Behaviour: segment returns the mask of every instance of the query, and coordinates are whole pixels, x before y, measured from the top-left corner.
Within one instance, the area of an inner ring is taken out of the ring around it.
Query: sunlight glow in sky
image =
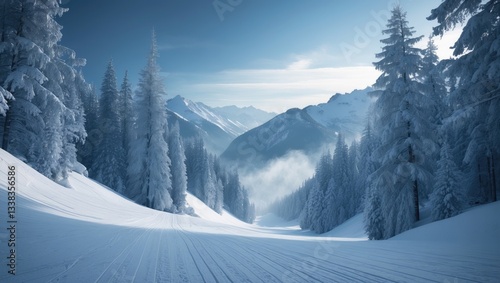
[[[342,93],[364,88],[374,83],[379,74],[371,63],[377,60],[374,55],[382,50],[380,40],[392,7],[398,2],[407,11],[410,25],[415,27],[416,35],[426,35],[420,46],[425,48],[427,37],[436,23],[426,21],[431,9],[439,6],[440,0],[424,1],[408,0],[340,1],[320,0],[314,1],[292,0],[285,2],[258,0],[224,0],[212,1],[190,0],[131,0],[127,1],[65,0],[62,5],[71,9],[59,21],[63,26],[63,44],[75,50],[78,56],[86,58],[88,63],[84,70],[86,79],[99,89],[107,61],[113,60],[120,82],[127,69],[133,84],[137,83],[139,73],[145,64],[150,44],[151,29],[155,28],[160,54],[160,63],[169,97],[178,95],[213,106],[233,105],[242,106],[252,105],[265,110],[280,112],[293,107],[300,107],[325,102],[336,92]],[[453,52],[449,49],[461,31],[453,31],[441,38],[434,38],[440,48],[438,55],[442,58],[449,58]]]

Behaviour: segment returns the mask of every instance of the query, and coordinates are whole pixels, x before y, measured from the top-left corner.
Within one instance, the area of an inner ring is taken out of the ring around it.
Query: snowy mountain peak
[[[274,117],[276,113],[270,113],[251,107],[240,108],[236,106],[217,107],[213,108],[200,102],[195,102],[178,95],[167,101],[166,105],[167,109],[173,112],[183,119],[197,126],[203,133],[201,136],[207,139],[217,140],[217,147],[211,149],[215,152],[218,153],[225,149],[234,138],[255,127],[260,125]],[[205,144],[212,144],[211,140],[205,140]]]
[[[369,87],[362,90],[355,90],[348,94],[340,94],[338,93],[332,96],[327,103],[324,103],[313,106],[308,106],[305,109],[310,116],[319,123],[328,128],[331,128],[337,131],[342,132],[346,135],[354,137],[361,132],[364,126],[364,118],[368,111],[369,107],[374,100],[368,95],[373,89]]]
[[[264,124],[236,138],[229,146],[222,156],[226,161],[233,162],[244,167],[257,164],[256,160],[266,162],[272,159],[281,157],[291,150],[297,150],[312,154],[335,141],[340,132],[349,140],[359,137],[364,127],[365,117],[371,104],[375,100],[367,94],[373,89],[367,88],[362,90],[356,90],[349,94],[336,94],[326,103],[308,106],[303,109],[295,108],[290,109]]]
[[[334,94],[332,97],[331,97],[327,103],[329,103],[333,102],[338,99],[341,98],[339,97],[343,95],[339,93]]]
[[[188,107],[190,100],[183,97],[179,95],[177,95],[173,98],[168,100],[168,104],[170,105],[174,105]]]

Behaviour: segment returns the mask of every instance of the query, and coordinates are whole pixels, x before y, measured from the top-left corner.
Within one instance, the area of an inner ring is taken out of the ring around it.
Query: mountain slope
[[[314,282],[404,282],[452,282],[456,281],[495,282],[500,276],[500,249],[498,228],[479,231],[473,238],[448,243],[434,242],[432,237],[439,232],[441,238],[452,233],[458,234],[469,229],[469,223],[484,223],[481,227],[496,227],[496,216],[500,214],[500,201],[440,222],[443,226],[456,221],[454,231],[439,230],[440,226],[422,226],[407,233],[417,233],[426,227],[432,231],[424,242],[409,238],[386,241],[368,241],[350,236],[346,230],[341,237],[317,236],[299,230],[275,227],[260,227],[243,223],[225,213],[221,216],[210,211],[201,203],[190,196],[188,200],[198,213],[200,218],[166,213],[149,209],[135,204],[93,181],[72,172],[68,180],[73,188],[65,188],[52,182],[4,151],[0,149],[0,207],[7,207],[7,183],[8,165],[15,165],[17,177],[15,227],[14,235],[7,228],[6,211],[1,212],[0,247],[0,282],[7,282]],[[10,253],[6,241],[15,238],[15,275],[7,274]],[[469,240],[483,244],[478,246],[468,245]],[[482,232],[494,234],[483,238]]]
[[[194,102],[180,96],[177,96],[167,101],[166,105],[168,110],[177,114],[178,117],[196,126],[199,130],[201,136],[210,149],[216,153],[221,153],[229,144],[234,138],[254,127],[258,126],[275,116],[275,113],[270,113],[251,107],[240,108],[235,106],[213,108],[199,102]]]
[[[202,120],[198,123],[194,123],[188,120],[174,112],[168,109],[167,110],[169,127],[173,126],[175,122],[179,122],[180,134],[184,141],[192,141],[195,139],[199,138],[203,139],[205,146],[210,152],[218,154],[222,152],[225,148],[233,139],[235,138],[217,126],[205,120]]]
[[[248,167],[252,166],[259,167],[266,161],[283,156],[288,152],[292,150],[300,150],[306,153],[314,153],[328,141],[333,141],[336,136],[334,131],[323,126],[314,120],[306,111],[295,108],[289,110],[284,113],[279,115],[263,125],[249,131],[233,140],[221,157],[225,161],[235,162],[241,167]]]
[[[213,108],[213,110],[223,116],[237,124],[244,131],[237,134],[240,135],[245,132],[251,129],[259,126],[268,121],[277,115],[276,113],[271,113],[255,108],[251,106],[241,108],[233,105],[231,106],[217,107]]]
[[[285,155],[288,151],[297,150],[310,154],[323,151],[323,147],[334,143],[339,131],[349,140],[359,137],[365,124],[365,117],[373,100],[367,95],[372,89],[368,88],[363,90],[356,90],[349,94],[336,94],[326,103],[307,107],[303,109],[291,109],[277,116],[268,122],[241,135],[231,143],[221,156],[224,160],[247,168],[260,167],[262,163]]]

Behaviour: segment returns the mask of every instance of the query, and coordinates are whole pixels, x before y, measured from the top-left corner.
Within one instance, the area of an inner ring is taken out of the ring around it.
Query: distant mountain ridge
[[[327,103],[308,106],[303,109],[293,108],[275,117],[266,123],[247,132],[236,138],[228,147],[221,156],[223,160],[245,167],[259,166],[264,162],[284,156],[288,151],[299,150],[307,154],[311,154],[321,151],[323,147],[335,143],[338,133],[342,133],[347,139],[351,140],[360,136],[365,124],[365,117],[373,100],[368,94],[373,88],[367,88],[362,90],[356,90],[348,94],[334,94]]]
[[[268,112],[252,107],[245,107],[241,108],[236,106],[215,107],[211,107],[199,102],[195,102],[178,95],[173,98],[168,100],[166,104],[167,110],[171,112],[169,115],[172,121],[179,121],[180,124],[184,124],[184,127],[181,126],[181,136],[192,138],[198,136],[204,139],[205,143],[210,151],[219,154],[223,152],[234,138],[253,128],[258,126],[273,118],[277,114]]]

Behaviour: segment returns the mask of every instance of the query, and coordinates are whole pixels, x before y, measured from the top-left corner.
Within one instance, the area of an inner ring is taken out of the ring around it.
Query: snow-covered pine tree
[[[379,189],[383,186],[369,183],[369,186],[366,190],[365,202],[364,207],[364,224],[365,230],[367,235],[370,240],[379,240],[384,239],[384,231],[386,227],[382,207],[382,203]]]
[[[454,45],[454,55],[459,57],[450,63],[449,72],[451,78],[459,78],[457,84],[452,86],[450,97],[453,113],[447,120],[453,122],[455,130],[462,137],[470,137],[466,142],[465,152],[460,154],[467,165],[469,173],[469,191],[483,201],[487,200],[495,201],[500,173],[497,166],[500,162],[500,127],[498,122],[500,118],[500,74],[500,45],[498,41],[500,34],[500,3],[496,0],[483,1],[479,0],[445,0],[436,8],[432,10],[428,20],[437,20],[438,24],[434,29],[434,35],[442,35],[459,24],[466,23],[458,40]]]
[[[314,231],[323,231],[323,222],[321,218],[322,211],[323,205],[324,194],[320,187],[320,186],[316,178],[312,185],[308,199],[307,204],[305,209],[307,209],[307,213],[304,213],[303,217],[300,221],[300,227],[303,229],[310,229]]]
[[[335,207],[336,222],[335,226],[343,222],[348,219],[348,207],[350,206],[349,202],[351,201],[352,191],[350,191],[350,186],[351,180],[349,180],[348,163],[349,156],[348,155],[348,147],[342,134],[338,134],[338,138],[334,152],[332,164],[333,172],[333,177],[335,181],[336,193],[336,203]]]
[[[128,72],[126,71],[121,85],[120,92],[120,113],[122,144],[123,144],[125,161],[124,162],[124,169],[128,168],[129,162],[130,151],[129,149],[131,140],[135,139],[133,130],[135,121],[134,115],[132,92],[132,88],[130,83],[128,79]]]
[[[361,204],[363,207],[366,202],[368,192],[369,184],[368,178],[375,171],[378,166],[375,161],[373,155],[377,147],[378,147],[375,136],[372,132],[371,122],[368,122],[363,132],[360,143],[359,148],[359,159],[358,164],[359,172],[359,176],[356,181],[356,190],[363,195],[362,196]]]
[[[337,225],[338,221],[336,211],[338,198],[337,193],[338,188],[335,185],[335,181],[333,180],[334,166],[332,156],[329,151],[321,157],[316,169],[315,178],[318,184],[318,190],[315,197],[320,197],[318,205],[320,206],[314,209],[315,214],[311,214],[312,217],[313,215],[311,229],[312,230],[318,233],[323,233],[331,229]]]
[[[86,133],[83,124],[84,120],[79,93],[86,90],[85,81],[76,68],[84,65],[86,61],[76,58],[75,52],[58,44],[62,37],[61,26],[54,20],[68,9],[59,8],[59,1],[53,0],[39,1],[10,0],[1,2],[3,16],[1,26],[0,48],[2,51],[0,57],[0,80],[1,88],[0,108],[5,109],[1,101],[8,96],[7,92],[15,96],[9,103],[10,109],[2,120],[2,147],[25,160],[40,172],[56,181],[61,181],[72,168],[76,160],[75,143],[85,138]]]
[[[338,206],[340,206],[339,200],[340,198],[339,193],[339,189],[336,185],[335,180],[332,176],[328,182],[325,189],[325,193],[324,198],[322,202],[323,207],[322,208],[321,220],[323,224],[320,231],[315,231],[318,233],[323,233],[329,231],[337,226],[341,223],[338,217]]]
[[[224,187],[223,196],[224,201],[226,209],[229,211],[233,213],[233,215],[237,216],[237,211],[242,209],[237,202],[237,198],[238,192],[240,189],[239,175],[238,175],[237,171],[233,171],[235,172],[228,172],[227,174],[227,178],[226,183]]]
[[[87,64],[85,60],[77,58],[74,51],[58,45],[57,52],[57,66],[60,71],[62,78],[62,97],[59,99],[64,102],[65,107],[62,114],[63,128],[63,140],[62,153],[59,161],[64,169],[62,171],[62,178],[66,179],[69,172],[77,162],[77,150],[76,145],[81,142],[84,142],[87,135],[85,127],[85,119],[82,98],[88,95],[91,91],[90,85],[84,79],[82,73],[77,71],[76,68],[80,68]]]
[[[86,96],[82,97],[83,105],[85,116],[85,128],[87,132],[87,137],[84,143],[80,143],[77,148],[78,159],[86,168],[90,169],[96,157],[97,151],[97,147],[101,140],[101,132],[99,128],[99,122],[98,118],[99,112],[99,101],[97,95],[93,86],[91,86],[89,91]]]
[[[32,104],[31,101],[35,95],[35,90],[39,90],[44,89],[42,85],[47,79],[42,71],[44,64],[50,59],[41,45],[45,44],[36,34],[27,28],[27,24],[33,20],[34,8],[21,1],[11,1],[1,1],[2,17],[1,25],[0,52],[0,106],[2,138],[2,148],[19,156],[19,155],[9,149],[9,143],[16,143],[11,135],[23,134],[22,130],[26,127],[21,123],[15,123],[18,119],[14,116],[19,116],[23,120],[29,113],[28,119],[40,113],[39,109]],[[54,30],[46,31],[38,31],[44,34],[55,32]],[[41,128],[40,121],[34,121],[39,123],[35,127]],[[28,143],[33,140],[24,139],[20,142],[26,141]],[[28,62],[27,58],[31,58]]]
[[[349,148],[348,157],[348,172],[349,180],[348,184],[349,196],[350,194],[347,210],[347,218],[351,218],[357,213],[359,208],[361,204],[361,200],[364,192],[364,190],[358,190],[357,185],[356,187],[356,182],[359,177],[359,171],[358,167],[359,157],[359,146],[356,140],[353,140]]]
[[[171,162],[169,155],[168,143],[165,139],[165,132],[168,131],[167,118],[164,99],[165,91],[160,75],[160,70],[156,60],[158,56],[155,35],[153,33],[151,50],[146,67],[142,70],[136,95],[136,113],[137,120],[135,129],[136,135],[136,139],[131,142],[131,154],[133,162],[130,163],[128,169],[128,178],[127,195],[139,203],[158,210],[168,211],[172,211],[173,202],[170,193],[172,189],[170,166]]]
[[[186,172],[186,166],[185,161],[186,159],[180,133],[179,125],[177,121],[170,131],[168,139],[169,150],[169,154],[171,162],[171,166],[170,170],[172,175],[172,192],[171,196],[173,201],[173,204],[178,212],[182,213],[185,209],[186,205],[187,177]]]
[[[327,197],[329,186],[333,177],[333,168],[332,157],[329,151],[321,156],[320,160],[316,168],[315,178],[317,183],[317,191],[315,192],[315,198],[312,198],[311,201],[318,201],[317,207],[314,207],[313,212],[311,215],[311,229],[317,233],[324,233],[328,227],[332,226],[335,221],[335,215],[331,209],[336,206],[332,203],[327,202],[334,199],[325,198]],[[332,192],[336,188],[331,188]],[[311,202],[310,205],[314,205]]]
[[[438,162],[438,169],[436,175],[436,181],[434,186],[434,190],[431,196],[432,210],[432,216],[434,220],[439,220],[451,217],[457,215],[462,209],[464,200],[462,190],[462,178],[461,173],[452,158],[450,148],[446,141],[442,146],[440,154],[440,159]]]
[[[123,193],[125,185],[124,166],[125,158],[120,125],[120,103],[114,68],[111,61],[109,62],[105,73],[101,88],[100,107],[99,119],[102,124],[101,129],[102,136],[101,141],[97,146],[97,154],[90,171],[90,176],[100,182],[118,192]]]
[[[61,37],[61,27],[55,22],[54,17],[62,15],[65,10],[58,6],[58,1],[48,1],[44,4],[28,1],[11,0],[2,2],[2,24],[0,62],[1,67],[0,74],[0,80],[2,88],[2,100],[12,98],[9,93],[14,97],[9,102],[9,110],[2,122],[3,135],[2,140],[2,148],[31,163],[39,159],[37,146],[41,145],[38,137],[47,136],[43,131],[45,125],[39,105],[45,106],[46,100],[51,100],[60,105],[54,108],[54,113],[63,107],[62,102],[58,102],[53,92],[47,88],[46,82],[53,80],[59,83],[58,72],[51,72],[47,67],[55,57],[54,49]],[[60,152],[48,153],[48,157],[58,161]],[[61,129],[51,128],[59,134]],[[6,109],[2,102],[2,113]],[[53,117],[58,114],[52,113]]]
[[[423,91],[429,98],[432,104],[430,104],[432,112],[430,113],[429,120],[436,125],[436,135],[440,134],[439,129],[442,124],[443,119],[448,116],[449,113],[448,108],[445,102],[447,98],[447,92],[445,79],[443,73],[443,67],[440,66],[439,58],[436,53],[437,47],[432,38],[429,38],[426,49],[424,51],[422,61],[422,67],[420,71],[420,79],[423,84]]]
[[[203,187],[202,174],[206,169],[206,157],[207,153],[204,147],[203,139],[199,138],[190,143],[187,143],[185,151],[186,159],[186,169],[188,180],[187,184],[188,191],[198,198],[202,200],[204,199],[204,192]]]
[[[203,165],[202,182],[203,198],[202,200],[206,205],[215,210],[215,206],[217,195],[217,190],[218,188],[217,183],[217,179],[215,175],[215,172],[213,168],[213,157],[211,154],[207,154],[204,159]]]
[[[377,94],[376,109],[378,116],[374,124],[380,134],[381,145],[377,150],[378,158],[381,164],[380,168],[375,172],[374,185],[379,186],[381,177],[391,181],[387,186],[374,188],[381,193],[383,214],[385,222],[384,238],[389,238],[411,228],[414,222],[419,220],[419,198],[420,191],[428,189],[431,178],[426,158],[433,147],[433,130],[427,119],[428,100],[423,91],[423,86],[417,79],[421,64],[421,56],[422,50],[413,46],[423,37],[412,37],[415,31],[409,25],[406,19],[406,13],[402,11],[401,7],[397,6],[393,10],[387,25],[387,29],[382,32],[389,36],[381,41],[384,45],[381,52],[375,56],[382,59],[374,64],[378,71],[382,71],[382,75],[378,78],[374,86],[381,90]],[[386,173],[391,176],[385,178]]]

